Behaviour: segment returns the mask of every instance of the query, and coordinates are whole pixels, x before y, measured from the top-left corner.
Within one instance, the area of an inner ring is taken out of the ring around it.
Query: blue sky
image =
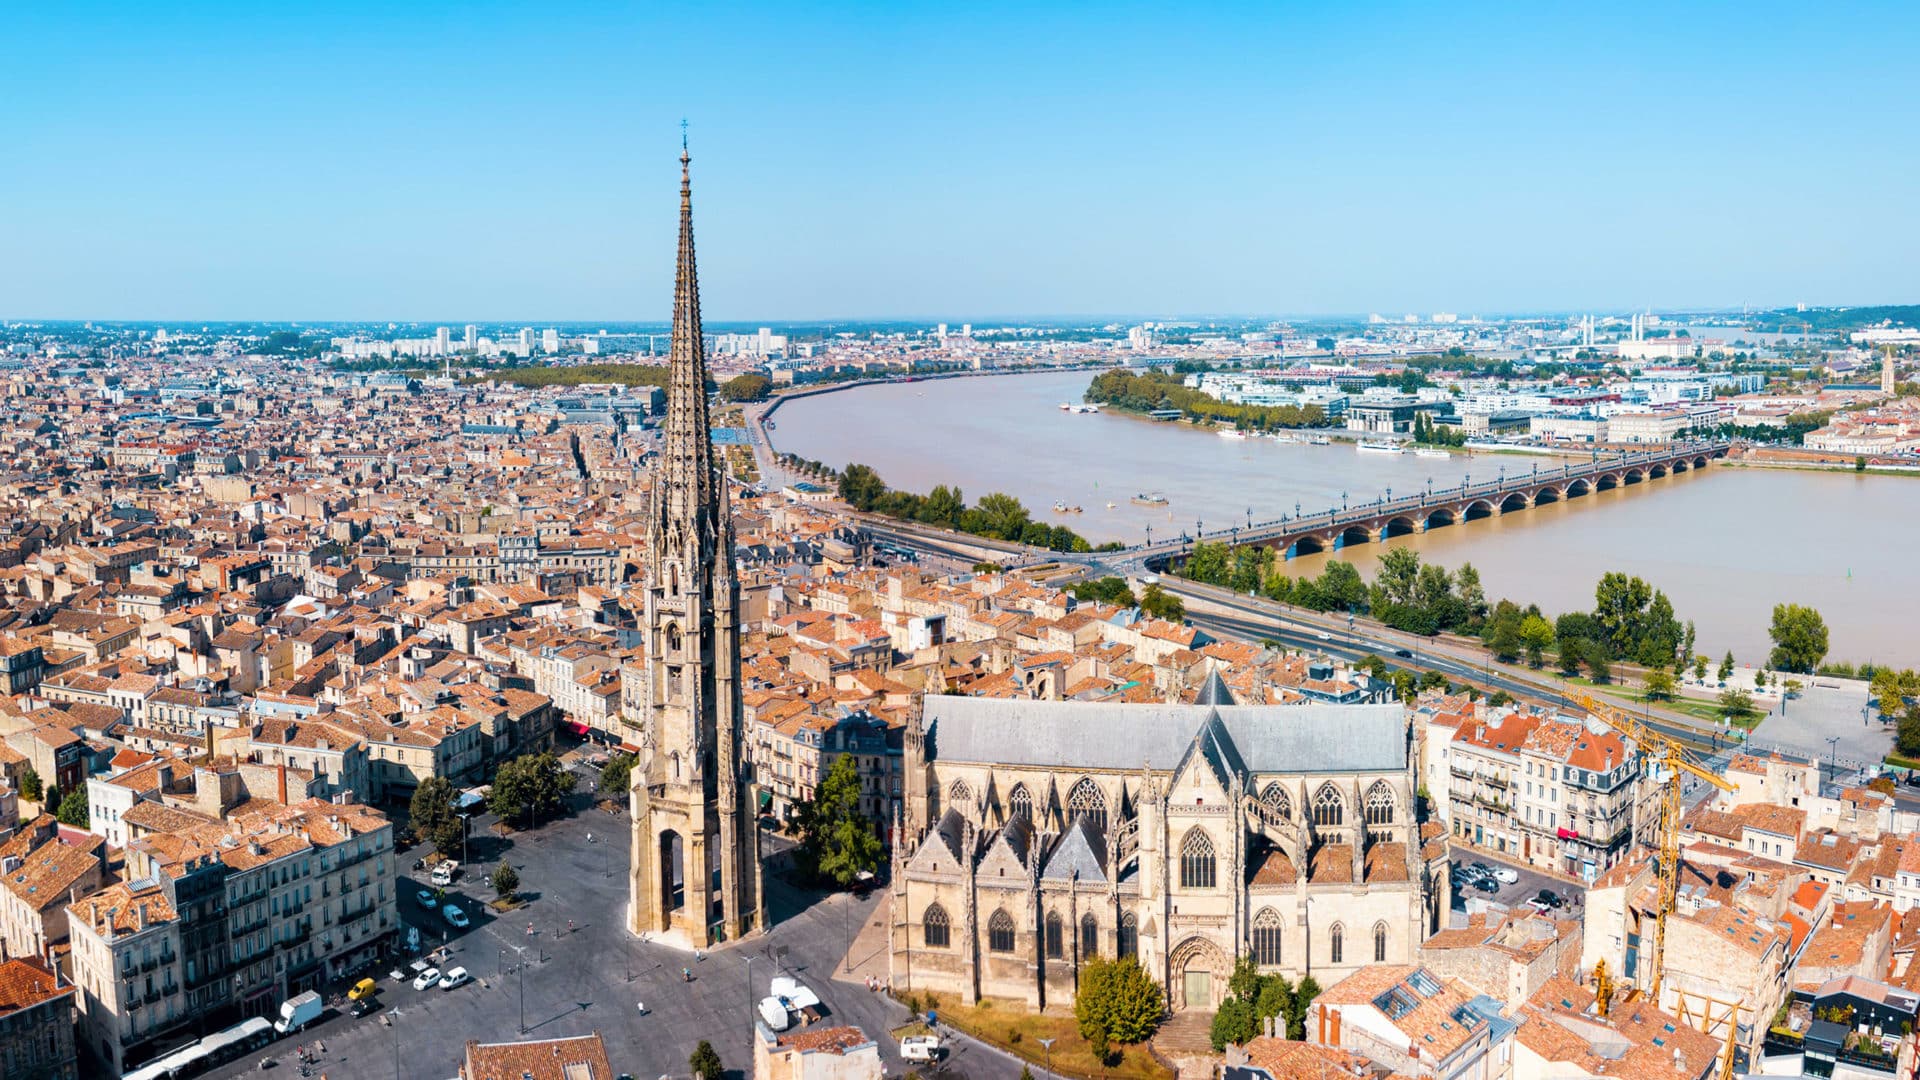
[[[618,320],[664,318],[670,297],[679,119],[691,121],[704,300],[711,320],[1079,314],[1456,312],[1917,301],[1920,12],[1909,5],[1567,5],[878,5],[338,4],[5,5],[0,27],[0,316],[19,318]]]

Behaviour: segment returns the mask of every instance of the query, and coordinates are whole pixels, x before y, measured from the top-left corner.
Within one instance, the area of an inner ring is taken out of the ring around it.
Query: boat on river
[[[1240,440],[1248,439],[1250,437],[1248,433],[1234,429],[1229,428],[1218,431],[1217,434],[1222,438]]]
[[[1431,448],[1420,448],[1415,451],[1416,456],[1421,458],[1440,459],[1450,459],[1451,455],[1449,451],[1443,449]]]
[[[1154,506],[1167,505],[1169,500],[1164,494],[1156,492],[1138,493],[1132,497],[1131,502],[1136,504]]]
[[[1405,450],[1397,444],[1389,441],[1362,440],[1356,446],[1356,452],[1398,455],[1403,454]]]
[[[1067,504],[1063,501],[1057,501],[1053,506],[1055,513],[1078,514],[1084,512],[1080,506]]]
[[[1309,445],[1322,446],[1326,446],[1331,444],[1331,438],[1321,435],[1314,435],[1306,437],[1306,441]]]

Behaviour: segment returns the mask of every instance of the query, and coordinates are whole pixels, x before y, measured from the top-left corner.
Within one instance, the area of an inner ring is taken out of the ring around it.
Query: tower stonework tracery
[[[644,605],[647,700],[642,718],[645,762],[635,770],[630,798],[633,818],[629,929],[638,934],[663,934],[696,947],[741,937],[764,927],[764,908],[742,726],[738,620],[739,594],[727,481],[717,468],[710,440],[704,352],[692,228],[689,159],[683,148],[679,240],[670,351],[670,380],[662,449],[651,492]]]

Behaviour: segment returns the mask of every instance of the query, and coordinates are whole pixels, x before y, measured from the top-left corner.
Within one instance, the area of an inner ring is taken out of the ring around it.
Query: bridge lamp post
[[[1343,490],[1341,494],[1342,509],[1343,513],[1348,507],[1348,491]]]
[[[1247,509],[1247,526],[1250,531],[1252,527],[1251,519],[1253,512],[1253,508],[1249,507]]]
[[[1200,519],[1196,519],[1195,538],[1196,545],[1203,535],[1203,523]]]
[[[1392,490],[1390,486],[1385,487],[1385,502],[1390,504],[1392,500]]]
[[[1297,499],[1296,501],[1294,511],[1294,515],[1297,519],[1301,512],[1301,504]]]
[[[1152,543],[1151,536],[1152,530],[1152,526],[1150,523],[1146,525],[1146,538],[1147,546],[1151,547]]]

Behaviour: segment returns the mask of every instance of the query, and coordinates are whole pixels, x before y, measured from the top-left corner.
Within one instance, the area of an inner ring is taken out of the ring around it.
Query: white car
[[[1517,882],[1518,878],[1517,872],[1508,868],[1502,867],[1494,869],[1493,876],[1498,880],[1504,884],[1513,884]]]
[[[466,984],[472,980],[464,967],[456,967],[446,972],[438,981],[439,988],[443,990],[451,990]]]
[[[441,972],[437,968],[429,967],[416,977],[411,986],[417,991],[423,991],[438,984],[441,978]]]
[[[470,918],[458,907],[450,903],[441,907],[441,913],[448,923],[454,927],[463,929],[470,926]]]
[[[1319,631],[1316,635],[1317,638],[1322,641],[1330,641],[1331,637],[1330,633],[1323,631]]]

